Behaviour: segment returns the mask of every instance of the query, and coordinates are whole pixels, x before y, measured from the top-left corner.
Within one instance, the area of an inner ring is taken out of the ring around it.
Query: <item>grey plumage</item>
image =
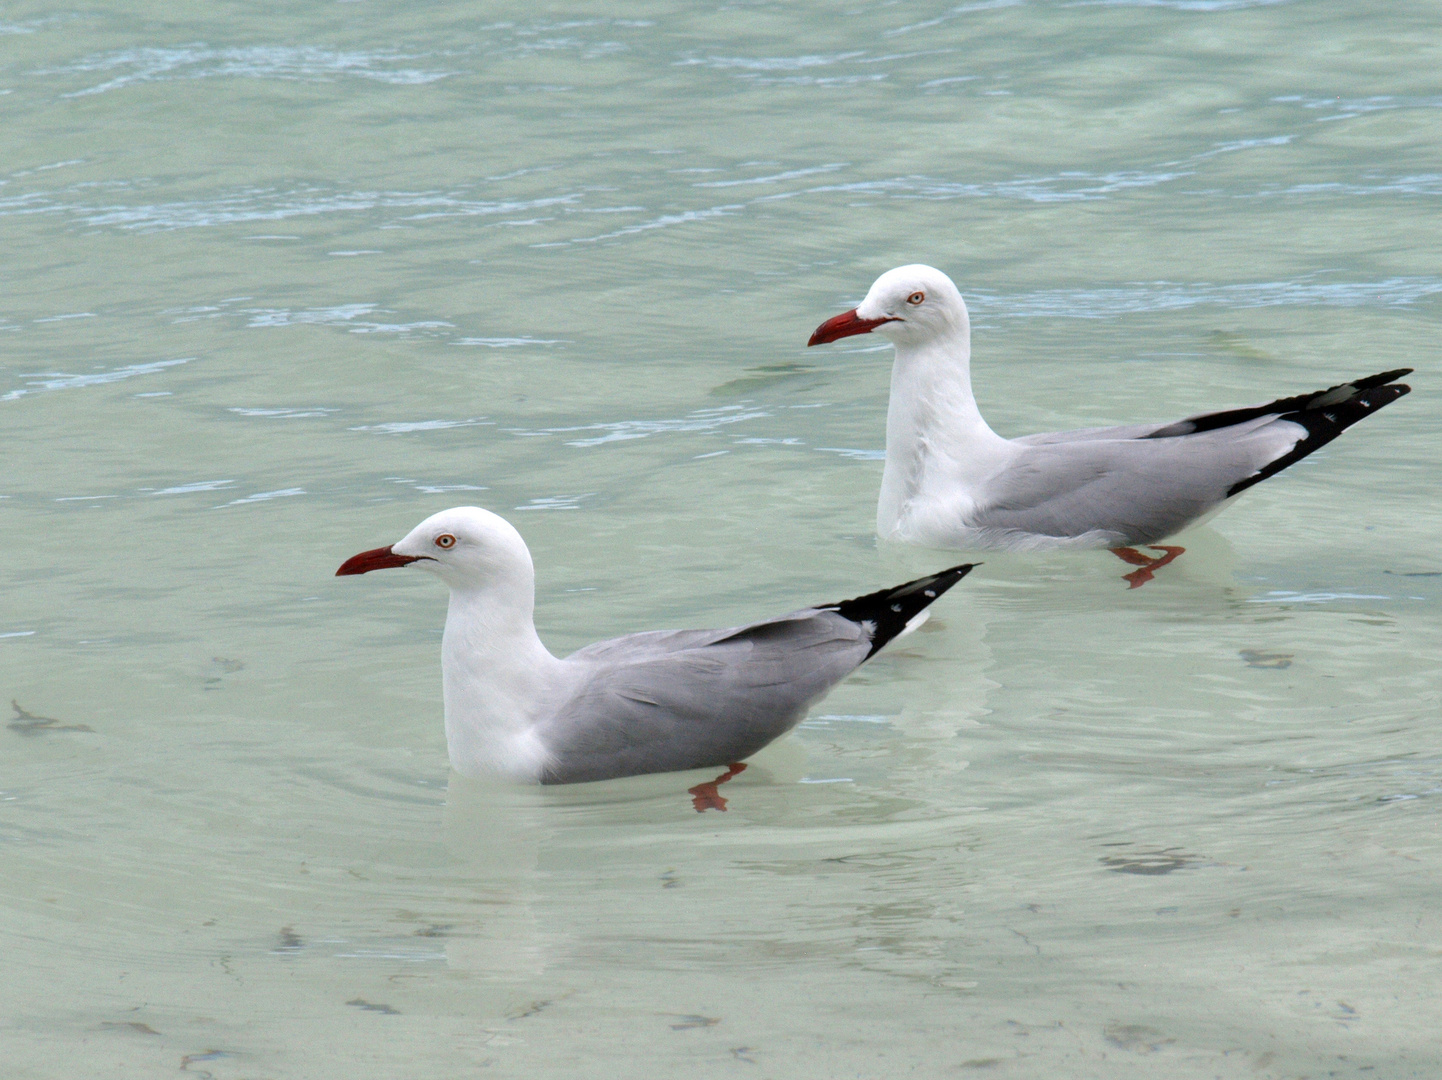
[[[972,524],[979,530],[1061,537],[1101,534],[1109,545],[1151,544],[1175,533],[1221,506],[1228,499],[1315,451],[1357,421],[1411,391],[1409,386],[1392,381],[1412,371],[1399,369],[1324,390],[1249,407],[1193,416],[1173,423],[1133,425],[1034,435],[1012,440],[1021,449],[988,490],[989,500],[976,508]]]
[[[574,652],[565,662],[592,667],[574,694],[537,727],[537,734],[551,752],[551,763],[542,771],[542,783],[572,783],[645,773],[725,766],[748,757],[799,723],[811,705],[890,640],[973,567],[968,564],[854,600],[808,608],[734,629],[647,632],[598,643]]]

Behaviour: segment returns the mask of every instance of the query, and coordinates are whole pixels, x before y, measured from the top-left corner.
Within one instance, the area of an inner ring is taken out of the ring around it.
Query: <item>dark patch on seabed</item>
[[[1102,1034],[1109,1044],[1133,1053],[1146,1054],[1157,1052],[1167,1045],[1176,1042],[1175,1038],[1169,1037],[1163,1033],[1147,1026],[1134,1024],[1117,1024],[1106,1028]]]
[[[1186,853],[1178,848],[1141,850],[1140,852],[1103,856],[1098,860],[1111,872],[1150,876],[1164,875],[1186,867],[1196,865],[1201,861],[1201,857]]]
[[[1258,668],[1284,669],[1290,667],[1294,658],[1293,654],[1273,653],[1252,649],[1242,649],[1239,653],[1248,666]]]
[[[687,1014],[679,1017],[679,1022],[670,1024],[671,1029],[676,1031],[697,1029],[715,1026],[721,1022],[720,1018],[713,1018],[695,1014]]]
[[[516,1021],[537,1015],[555,1003],[551,999],[535,1001],[509,1016],[507,1020]]]
[[[219,672],[219,675],[209,675],[202,678],[205,691],[220,689],[223,683],[223,676],[243,670],[245,666],[243,661],[217,656],[211,659],[212,669]]]
[[[199,1053],[184,1055],[181,1060],[181,1071],[188,1071],[191,1065],[200,1062],[212,1061],[236,1056],[232,1053],[211,1049]],[[210,1077],[214,1075],[205,1070],[199,1070],[198,1075],[205,1077]]]
[[[17,699],[12,699],[12,705],[16,716],[7,724],[10,729],[24,736],[34,736],[45,732],[66,731],[93,732],[93,728],[87,725],[67,723],[57,719],[38,716],[29,713],[20,706]]]
[[[709,391],[709,395],[726,397],[737,396],[758,391],[798,376],[811,374],[820,370],[816,367],[797,363],[785,363],[783,364],[765,365],[747,368],[747,375],[716,386]]]
[[[100,1024],[101,1029],[116,1031],[123,1031],[127,1030],[146,1035],[160,1036],[162,1034],[145,1023],[137,1021],[120,1022],[110,1021],[105,1021]]]
[[[346,1004],[363,1010],[381,1013],[387,1015],[400,1015],[399,1011],[387,1004],[379,1003],[371,1003],[360,997],[347,1001]]]

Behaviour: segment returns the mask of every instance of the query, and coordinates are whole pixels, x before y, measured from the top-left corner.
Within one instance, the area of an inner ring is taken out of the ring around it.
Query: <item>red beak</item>
[[[870,332],[878,326],[891,321],[900,321],[893,317],[874,319],[860,319],[854,309],[831,318],[819,326],[808,341],[808,347],[831,342],[846,337]]]
[[[423,557],[394,554],[390,545],[357,554],[345,561],[336,572],[336,576],[346,576],[363,574],[374,570],[404,566]]]

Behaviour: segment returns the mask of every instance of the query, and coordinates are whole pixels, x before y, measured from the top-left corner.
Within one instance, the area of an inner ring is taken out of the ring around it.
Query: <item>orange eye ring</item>
[[[907,299],[907,303],[914,306],[920,305],[925,299],[925,293],[921,291],[915,291]]]
[[[446,551],[456,545],[456,539],[452,534],[446,533],[436,537],[434,541],[434,545]]]

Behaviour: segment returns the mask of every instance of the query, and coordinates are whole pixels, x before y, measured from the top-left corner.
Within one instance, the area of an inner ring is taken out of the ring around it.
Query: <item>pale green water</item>
[[[92,731],[0,729],[0,1075],[21,1078],[779,1077],[1432,1077],[1442,1072],[1439,1014],[1439,457],[1435,357],[1442,309],[1442,19],[1435,3],[1178,3],[587,5],[227,4],[0,7],[0,412],[5,432],[0,701]],[[1002,433],[1179,416],[1411,364],[1415,393],[1231,508],[1147,588],[1129,593],[1112,556],[990,557],[918,636],[878,658],[726,789],[731,811],[697,816],[685,794],[696,773],[545,791],[460,783],[446,774],[439,694],[440,589],[420,574],[333,579],[342,558],[396,539],[433,510],[474,501],[512,517],[534,548],[542,634],[558,652],[626,630],[732,622],[876,588],[947,557],[878,550],[871,534],[890,356],[866,338],[807,352],[812,327],[857,300],[879,271],[910,260],[950,271],[974,307],[977,393]]]

